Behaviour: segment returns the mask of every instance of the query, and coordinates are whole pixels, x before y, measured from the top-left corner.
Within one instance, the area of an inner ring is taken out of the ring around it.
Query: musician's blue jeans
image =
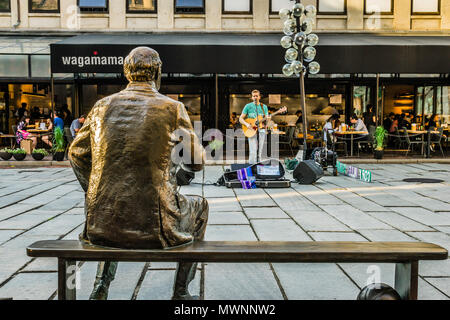
[[[248,137],[249,149],[249,164],[256,164],[257,162],[257,135],[256,133],[253,137],[249,138]],[[262,156],[264,144],[265,143],[266,133],[264,132],[258,131],[259,135],[259,161],[262,161]]]

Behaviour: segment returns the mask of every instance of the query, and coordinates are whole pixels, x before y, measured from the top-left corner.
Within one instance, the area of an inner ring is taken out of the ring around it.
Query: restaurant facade
[[[177,1],[156,1],[152,12],[142,12],[135,16],[128,10],[122,18],[127,21],[121,30],[110,24],[99,31],[92,24],[118,16],[117,2],[106,1],[109,5],[107,12],[78,11],[78,30],[60,28],[48,35],[36,21],[43,15],[53,19],[59,18],[61,27],[65,17],[62,6],[70,2],[61,0],[58,5],[60,13],[28,13],[28,25],[4,32],[0,38],[0,131],[6,133],[17,120],[16,111],[24,101],[29,108],[38,107],[44,116],[66,104],[75,116],[88,113],[98,99],[123,89],[127,82],[122,73],[123,59],[131,49],[143,45],[152,47],[160,53],[163,63],[163,74],[161,92],[185,103],[192,120],[201,120],[204,128],[218,128],[222,130],[228,127],[230,114],[234,111],[239,115],[244,105],[250,101],[250,91],[256,88],[261,91],[264,103],[276,110],[282,106],[288,106],[288,114],[275,118],[276,122],[291,123],[296,121],[295,111],[300,110],[299,83],[298,78],[285,76],[280,72],[284,63],[284,52],[279,43],[282,33],[281,23],[275,11],[285,1],[251,0],[251,11],[230,13],[223,10],[238,9],[226,1],[213,1],[203,4],[203,12],[178,12]],[[410,1],[409,27],[401,25],[405,19],[398,7],[408,1],[391,1],[391,15],[379,12],[380,28],[377,33],[367,24],[372,16],[365,13],[367,1],[349,1],[345,2],[345,15],[323,11],[340,9],[320,1],[302,1],[318,5],[319,12],[316,21],[316,29],[320,39],[316,59],[322,67],[318,75],[308,75],[306,82],[307,119],[311,126],[325,121],[329,108],[336,109],[347,121],[352,113],[361,115],[371,103],[377,111],[381,123],[383,116],[391,112],[422,115],[440,114],[444,123],[450,123],[450,58],[450,46],[446,0],[438,1],[439,14],[430,12],[423,18],[413,12],[414,1]],[[217,14],[217,8],[208,6],[213,2],[222,9],[216,21],[211,21],[211,15]],[[425,25],[423,21],[433,24],[437,18],[440,22],[438,29]],[[15,20],[13,0],[10,7],[11,23]],[[142,21],[148,22],[154,28],[139,26]],[[160,20],[162,16],[172,21],[172,25]],[[355,3],[363,11],[355,14]],[[135,2],[125,1],[126,9]],[[174,2],[172,7],[167,6],[167,2]],[[83,23],[92,27],[83,29]]]

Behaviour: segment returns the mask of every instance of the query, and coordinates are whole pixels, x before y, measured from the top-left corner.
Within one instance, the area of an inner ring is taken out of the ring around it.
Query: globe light
[[[285,8],[284,8],[280,10],[279,9],[279,14],[281,21],[284,21],[290,18],[291,12],[289,9]]]
[[[287,19],[284,23],[284,27],[289,28],[295,28],[296,26],[296,21],[293,19]]]
[[[297,45],[302,46],[304,43],[306,39],[306,34],[302,32],[297,32],[299,33],[296,33],[294,37],[294,41]]]
[[[293,67],[292,69],[292,64],[288,63],[289,64],[285,64],[282,69],[283,74],[287,76],[292,76],[292,75],[294,72]]]
[[[314,60],[314,59],[316,55],[316,49],[313,47],[309,46],[304,49],[303,54],[304,59],[306,62],[310,62],[310,61]]]
[[[292,69],[296,75],[298,75],[302,72],[303,68],[303,66],[301,62],[296,60],[291,63],[291,65]]]
[[[318,62],[314,61],[312,62],[308,65],[308,69],[310,74],[317,74],[320,70],[320,66]]]
[[[306,18],[303,20],[302,27],[303,28],[301,28],[304,33],[307,34],[311,33],[313,29],[313,20],[310,18]]]
[[[298,51],[293,48],[291,48],[287,50],[285,54],[285,58],[286,62],[291,63],[295,60],[297,59],[298,55]]]
[[[292,47],[296,49],[297,51],[299,49],[298,45],[294,42],[292,42]]]
[[[313,5],[307,5],[305,8],[305,15],[310,18],[314,18],[316,16],[317,12],[317,10],[315,6]]]
[[[292,38],[289,36],[283,36],[280,41],[281,46],[286,49],[290,48],[292,45]]]
[[[294,30],[296,29],[289,27],[284,27],[283,32],[285,35],[290,36],[294,34]]]
[[[311,34],[313,33],[309,34],[308,34],[306,38],[306,43],[307,45],[312,47],[317,45],[319,41],[319,37],[315,34]]]
[[[304,9],[304,5],[300,3],[295,3],[292,9],[292,13],[294,15],[292,16],[299,17],[303,14],[305,7]]]

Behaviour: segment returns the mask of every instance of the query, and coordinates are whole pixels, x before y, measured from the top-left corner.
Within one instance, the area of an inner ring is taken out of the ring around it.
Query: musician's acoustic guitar
[[[249,138],[254,136],[257,133],[258,129],[264,129],[266,125],[267,118],[263,116],[259,115],[258,114],[258,118],[253,118],[255,119],[247,118],[244,120],[251,125],[251,128],[246,127],[248,126],[242,125],[243,132],[245,136]],[[284,106],[278,110],[272,114],[271,113],[271,117],[275,116],[275,115],[287,112],[287,107]],[[257,120],[258,119],[259,125],[260,126],[255,125]]]

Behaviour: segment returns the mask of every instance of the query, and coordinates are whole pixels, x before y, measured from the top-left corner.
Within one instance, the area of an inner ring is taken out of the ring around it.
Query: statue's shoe
[[[96,285],[93,290],[89,298],[89,300],[107,300],[108,295],[108,291],[109,287],[102,283]]]
[[[200,300],[200,296],[196,295],[190,295],[189,293],[185,295],[181,295],[177,294],[172,296],[172,300]]]

